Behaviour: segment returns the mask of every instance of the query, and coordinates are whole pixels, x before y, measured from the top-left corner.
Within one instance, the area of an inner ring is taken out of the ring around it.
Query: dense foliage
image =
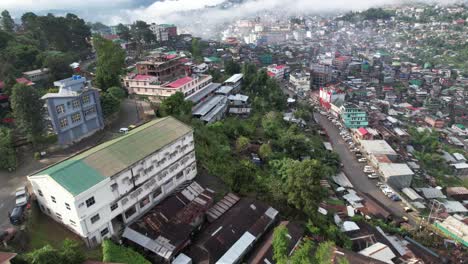
[[[93,40],[95,49],[96,49],[97,57],[95,85],[104,91],[111,87],[116,86],[120,86],[120,75],[123,71],[125,63],[125,51],[117,44],[109,40],[103,38],[99,36],[94,36]]]
[[[264,71],[260,71],[253,65],[248,64],[243,66],[244,80],[242,93],[248,94],[253,105],[253,110],[250,117],[243,119],[229,117],[223,120],[206,126],[197,120],[190,120],[191,114],[191,107],[185,104],[181,95],[176,94],[164,100],[158,112],[173,115],[185,122],[190,122],[195,129],[195,137],[197,158],[202,169],[212,175],[220,177],[232,191],[246,195],[254,195],[259,198],[275,204],[286,211],[309,215],[313,214],[325,194],[320,186],[320,180],[336,172],[339,163],[336,155],[324,149],[321,138],[311,132],[306,132],[294,124],[290,124],[283,120],[281,111],[286,108],[286,98],[275,80],[269,78]],[[263,159],[261,165],[252,163],[251,153],[256,153]]]
[[[151,264],[144,257],[135,251],[129,248],[116,245],[112,241],[108,240],[104,240],[102,244],[103,262],[126,263],[139,264]]]
[[[27,86],[23,84],[16,84],[13,88],[11,99],[10,101],[16,126],[33,144],[37,143],[43,132],[45,127],[43,118],[44,112],[43,102],[39,91],[31,86]]]
[[[392,11],[385,10],[381,8],[370,8],[366,10],[361,12],[349,12],[342,16],[341,19],[347,21],[351,21],[355,22],[361,20],[379,20],[377,19],[387,20],[391,18],[394,14]]]
[[[126,96],[125,92],[122,88],[118,87],[111,87],[106,91],[101,93],[100,96],[101,104],[103,112],[104,117],[108,117],[116,113],[120,110],[120,107],[122,102]]]
[[[68,240],[63,241],[62,248],[56,249],[49,245],[43,247],[26,254],[25,259],[26,263],[31,264],[61,264],[65,263],[70,264],[82,264],[85,260],[85,258],[81,246],[78,242],[66,239]]]
[[[16,26],[7,11],[3,11],[1,20],[2,28],[0,31],[0,63],[0,80],[5,78],[10,75],[18,77],[25,71],[55,65],[54,61],[49,58],[51,51],[60,54],[64,54],[57,63],[61,65],[68,65],[75,60],[86,58],[89,54],[91,50],[89,40],[91,36],[90,29],[85,23],[84,20],[72,14],[68,14],[63,17],[57,17],[51,14],[44,16],[39,16],[31,12],[23,14],[21,18],[23,28],[21,31],[15,32]],[[56,69],[61,70],[60,67],[56,67],[51,71],[54,75]]]
[[[16,167],[16,155],[15,150],[13,146],[13,136],[11,130],[7,128],[0,127],[0,169],[15,169]]]

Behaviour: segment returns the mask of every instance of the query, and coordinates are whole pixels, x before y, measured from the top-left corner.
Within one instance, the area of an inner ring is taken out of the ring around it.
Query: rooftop
[[[236,244],[244,234],[251,234],[245,236],[244,239],[253,237],[258,238],[276,218],[278,211],[260,202],[247,199],[241,199],[237,204],[217,220],[207,227],[196,244],[191,249],[191,256],[195,263],[214,263],[222,258],[231,259],[235,257],[237,251],[229,250],[232,248],[240,250],[242,245]],[[241,215],[244,217],[237,217]]]
[[[243,78],[243,74],[234,74],[234,75],[227,79],[224,83],[235,83],[237,82]]]
[[[199,220],[213,203],[214,192],[208,189],[201,187],[196,181],[180,192],[167,198],[147,213],[140,219],[125,229],[123,236],[124,237],[165,259],[169,259],[180,251],[185,245],[191,234],[201,223]]]
[[[384,177],[401,176],[413,175],[414,173],[409,167],[407,164],[403,163],[380,163],[379,165],[379,169],[382,173]]]
[[[366,152],[370,154],[378,154],[391,155],[395,155],[397,154],[389,144],[384,140],[361,140],[361,145]]]
[[[168,87],[174,88],[178,88],[192,81],[193,79],[191,77],[187,76],[182,78],[181,78],[166,85]]]
[[[175,140],[192,131],[190,127],[171,117],[167,117],[151,121],[134,129],[127,134],[113,140],[103,143],[69,158],[65,160],[36,173],[32,177],[42,175],[48,175],[74,196],[76,196],[92,187],[105,179],[118,173],[126,169],[135,163],[171,143]]]

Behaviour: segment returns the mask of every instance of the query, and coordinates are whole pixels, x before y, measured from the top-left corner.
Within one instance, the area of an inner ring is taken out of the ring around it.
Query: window
[[[59,123],[61,128],[67,127],[68,125],[68,121],[66,117],[61,119],[60,118]]]
[[[52,202],[56,203],[56,200],[54,196],[51,196],[51,198]]]
[[[110,186],[112,191],[113,191],[117,190],[118,186],[118,184],[116,183],[114,183]]]
[[[144,198],[140,201],[140,208],[143,208],[150,203],[150,197],[148,196]]]
[[[95,201],[94,197],[92,197],[88,199],[87,198],[86,203],[87,207],[89,207],[95,204]]]
[[[108,228],[103,229],[100,233],[101,235],[101,237],[103,237],[109,233],[109,232]]]
[[[90,218],[92,224],[93,224],[100,220],[100,216],[101,215],[98,214],[94,215],[94,216]]]
[[[64,104],[61,104],[56,106],[56,110],[58,114],[61,114],[65,112],[65,108]]]
[[[69,220],[69,222],[72,224],[70,225],[76,226],[76,224],[73,220]]]
[[[72,122],[73,123],[75,123],[80,121],[81,120],[81,116],[80,113],[75,113],[71,116]]]
[[[43,194],[41,190],[38,190],[38,194],[41,196],[43,196]]]
[[[116,204],[112,204],[110,208],[111,210],[112,211],[113,211],[118,208],[118,203],[114,203]]]
[[[51,214],[51,211],[48,207],[47,209],[47,213],[50,214]]]
[[[72,101],[72,106],[74,109],[79,107],[80,105],[79,101],[80,100],[76,99]]]
[[[182,170],[181,172],[177,173],[175,177],[176,177],[176,180],[180,180],[184,175],[184,174]]]
[[[62,218],[61,214],[57,213],[56,214],[57,218],[61,220],[62,220]]]
[[[67,203],[65,203],[66,209],[71,210],[70,205]]]
[[[90,102],[90,96],[88,95],[84,95],[86,96],[83,96],[82,100],[83,104],[89,104]]]
[[[91,107],[93,108],[86,109],[84,112],[84,115],[87,116],[91,115],[95,113],[96,113],[96,111],[95,107]]]
[[[125,218],[127,219],[129,218],[136,213],[136,211],[135,206],[132,206],[132,207],[128,209],[125,213]]]

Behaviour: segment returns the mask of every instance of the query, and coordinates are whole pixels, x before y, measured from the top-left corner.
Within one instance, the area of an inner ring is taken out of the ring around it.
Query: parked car
[[[378,187],[382,186],[383,185],[385,184],[381,182],[377,182],[376,185]]]
[[[373,168],[370,166],[365,166],[363,171],[366,173],[374,173],[375,172]]]
[[[363,163],[367,162],[367,159],[365,158],[360,158],[359,157],[358,162]]]
[[[26,186],[22,186],[24,187],[17,188],[15,192],[16,200],[16,206],[24,206],[28,204],[30,196],[28,190]]]
[[[393,194],[390,198],[394,201],[401,201],[401,199],[397,194]]]
[[[387,196],[391,194],[393,194],[393,192],[390,188],[386,187],[387,188],[382,189],[382,192]]]
[[[411,212],[414,210],[410,207],[406,206],[407,207],[404,207],[405,212]]]
[[[19,225],[23,223],[24,219],[24,211],[25,207],[23,206],[15,206],[11,212],[9,212],[9,219],[11,224],[15,225]]]
[[[251,153],[251,159],[254,164],[260,165],[262,162],[258,155],[255,153]]]
[[[125,134],[129,132],[129,128],[120,128],[119,131],[119,133],[121,133]]]
[[[368,178],[371,179],[375,179],[379,178],[379,175],[376,173],[370,173],[372,174],[368,174]]]
[[[129,126],[128,129],[131,130],[135,129],[137,126],[132,124],[132,125]]]

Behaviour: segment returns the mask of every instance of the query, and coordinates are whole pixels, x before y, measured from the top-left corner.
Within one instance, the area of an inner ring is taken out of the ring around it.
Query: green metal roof
[[[72,194],[75,196],[85,191],[108,177],[112,176],[126,169],[133,164],[153,153],[193,130],[190,127],[172,117],[167,117],[160,119],[154,120],[134,129],[127,134],[115,139],[96,146],[79,154],[36,173],[36,175],[48,175]]]

